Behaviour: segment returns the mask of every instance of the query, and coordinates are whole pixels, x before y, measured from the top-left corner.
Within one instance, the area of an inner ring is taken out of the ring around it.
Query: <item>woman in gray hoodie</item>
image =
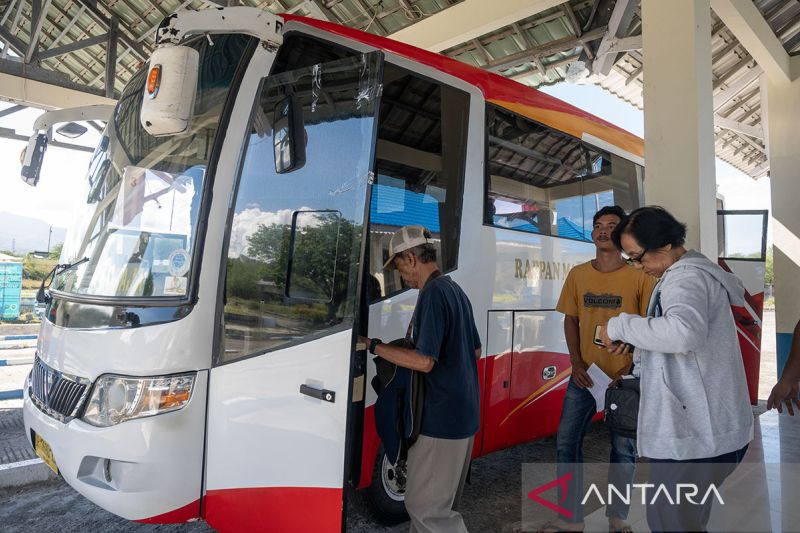
[[[639,455],[650,459],[650,481],[657,489],[662,483],[674,500],[679,483],[693,483],[698,486],[697,500],[703,499],[705,503],[673,505],[664,497],[646,509],[651,531],[705,531],[714,497],[703,498],[712,483],[717,489],[741,460],[753,435],[753,418],[735,323],[730,306],[744,304],[744,290],[741,281],[698,252],[684,249],[686,227],[661,207],[649,206],[633,211],[627,221],[617,226],[612,237],[628,263],[659,279],[651,297],[646,318],[625,313],[611,319],[601,333],[604,343],[613,352],[623,352],[626,343],[635,346],[634,373],[640,377],[640,405],[638,419],[637,444]]]

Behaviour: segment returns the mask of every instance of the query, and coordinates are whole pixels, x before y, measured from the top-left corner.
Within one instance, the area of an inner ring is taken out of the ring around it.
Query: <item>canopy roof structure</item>
[[[0,0],[0,76],[26,79],[99,97],[114,99],[152,51],[154,31],[165,16],[177,10],[215,8],[227,5],[247,5],[279,13],[293,13],[322,19],[419,46],[492,71],[534,87],[566,81],[597,84],[641,110],[643,61],[639,0],[505,0],[496,3],[483,0],[241,0],[232,3],[225,0]],[[716,155],[756,179],[767,174],[769,169],[761,120],[761,94],[759,80],[763,70],[723,20],[731,5],[742,4],[742,0],[712,0],[712,73],[714,97]],[[780,43],[781,53],[795,59],[800,53],[800,2],[795,0],[747,0],[744,7],[750,10],[751,31],[769,44]],[[16,106],[0,111],[0,118],[22,108]],[[756,26],[761,23],[770,30],[765,38]],[[7,99],[19,101],[18,97],[1,94]]]

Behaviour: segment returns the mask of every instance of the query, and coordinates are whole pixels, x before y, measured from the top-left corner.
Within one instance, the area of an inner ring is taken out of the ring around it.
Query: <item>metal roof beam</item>
[[[11,25],[11,29],[12,33],[16,36],[20,28],[19,23],[25,2],[21,0],[18,3],[17,9],[13,20]]]
[[[81,15],[85,12],[85,6],[80,6],[78,12],[73,16],[69,22],[50,44],[50,49],[56,47],[61,40],[72,28],[76,23]]]
[[[54,86],[73,90],[90,94],[100,95],[99,91],[87,87],[81,84],[72,82],[65,74],[42,68],[32,64],[24,64],[20,61],[6,60],[0,60],[0,73],[35,81]],[[20,99],[16,99],[20,101],[25,101],[24,97]],[[0,92],[0,96],[4,93]]]
[[[25,43],[15,36],[4,27],[0,26],[0,35],[11,48],[18,54],[22,56],[25,53],[26,47]]]
[[[109,31],[107,36],[106,51],[105,80],[105,96],[114,99],[114,95],[116,79],[117,50],[119,27],[119,22],[117,17],[112,17],[110,22]]]
[[[96,1],[90,0],[75,0],[81,5],[85,6],[87,9],[93,16],[107,27],[110,27],[111,23],[110,18],[103,13],[97,6]],[[128,47],[137,55],[142,59],[148,59],[149,55],[141,45],[134,40],[128,37],[124,32],[120,31],[118,36],[120,41]]]
[[[610,40],[610,46],[606,51],[607,55],[615,57],[619,52],[627,52],[635,50],[642,50],[642,34],[628,37],[618,38],[614,38]]]
[[[763,128],[759,125],[749,125],[727,118],[715,115],[714,120],[715,125],[725,129],[752,137],[763,141],[764,137]]]
[[[392,34],[390,38],[435,52],[439,52],[479,37],[561,4],[564,0],[504,0],[500,2],[489,2],[485,0],[466,0],[439,12]]]
[[[588,42],[599,39],[605,34],[607,28],[604,26],[595,29],[583,34],[580,38],[575,38],[571,36],[561,39],[549,42],[542,45],[507,56],[491,62],[483,67],[495,72],[508,69],[531,61],[534,56],[538,56],[542,57],[550,55],[579,46],[583,46]]]
[[[771,79],[791,81],[800,75],[800,59],[790,57],[777,37],[752,0],[711,0],[711,5],[714,12],[724,23]]]
[[[713,107],[714,111],[716,112],[732,99],[742,92],[745,88],[757,80],[763,71],[759,66],[755,66],[747,73],[714,96]]]
[[[78,41],[58,47],[49,49],[38,53],[38,59],[46,59],[54,57],[92,46],[104,43],[109,39],[109,32],[101,35]]]
[[[1,20],[0,21],[0,25],[4,25],[16,6],[17,2],[22,0],[13,0],[6,5],[5,11]]]
[[[617,0],[608,23],[608,32],[603,38],[596,53],[596,57],[591,67],[592,74],[607,76],[610,72],[612,67],[616,61],[617,53],[612,48],[613,40],[623,36],[624,32],[627,32],[639,2],[635,0]]]
[[[52,0],[45,0],[43,4],[41,0],[32,0],[31,26],[30,39],[24,57],[24,63],[30,63],[37,50],[43,24],[45,20]]]
[[[116,102],[99,95],[99,91],[90,89],[85,86],[72,82],[63,75],[31,65],[24,65],[20,61],[0,60],[0,99],[45,109],[50,109],[72,107],[95,104],[112,104]]]

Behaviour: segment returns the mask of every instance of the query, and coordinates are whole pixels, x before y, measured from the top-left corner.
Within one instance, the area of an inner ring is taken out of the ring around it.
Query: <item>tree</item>
[[[351,266],[358,252],[354,248],[357,228],[337,212],[327,212],[305,213],[303,218],[314,217],[311,221],[295,229],[290,286],[291,297],[326,304],[329,321],[337,316],[343,303],[347,302],[351,280]],[[289,249],[291,237],[291,224],[261,225],[248,239],[247,256],[263,263],[263,281],[285,294],[289,259]]]
[[[58,243],[53,246],[50,251],[48,257],[51,259],[57,260],[60,258],[63,247],[63,243]]]

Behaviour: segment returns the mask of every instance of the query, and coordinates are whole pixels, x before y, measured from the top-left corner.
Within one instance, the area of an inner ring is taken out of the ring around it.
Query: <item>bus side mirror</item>
[[[21,160],[22,164],[21,175],[22,180],[27,184],[35,187],[38,183],[42,164],[48,141],[46,133],[34,133],[30,138],[27,146],[23,151],[21,155]]]
[[[149,134],[156,137],[180,134],[187,130],[193,113],[195,97],[197,90],[199,67],[199,52],[195,49],[187,46],[167,44],[162,44],[153,51],[146,80],[140,116],[141,125]]]
[[[275,169],[277,173],[287,173],[300,168],[304,165],[306,160],[305,141],[305,133],[302,114],[302,106],[296,97],[290,95],[279,102],[274,109],[273,122],[273,139],[275,162]]]
[[[36,296],[36,302],[39,303],[47,303],[47,294],[46,289],[42,285],[38,290]]]

